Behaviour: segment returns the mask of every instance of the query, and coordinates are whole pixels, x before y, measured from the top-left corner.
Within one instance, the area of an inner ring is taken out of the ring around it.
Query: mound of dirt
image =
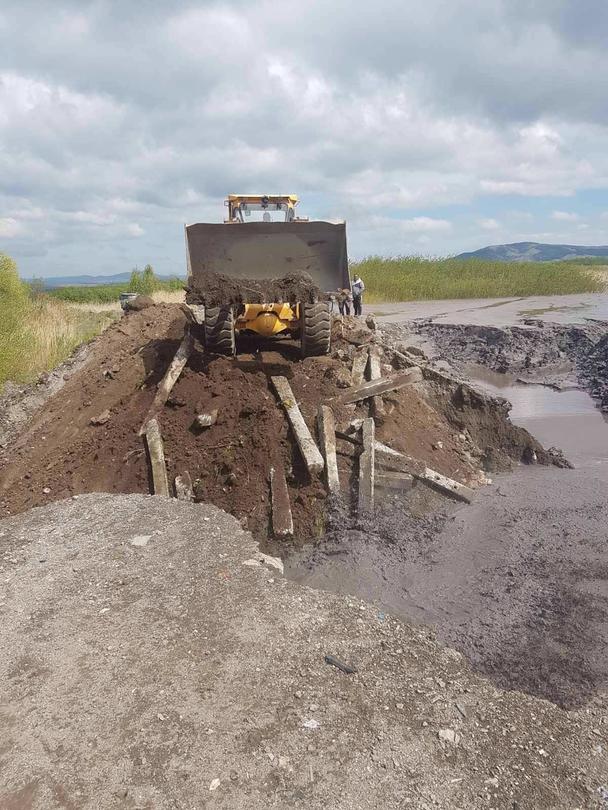
[[[288,377],[307,424],[314,430],[319,403],[337,396],[348,384],[356,345],[374,340],[383,357],[385,375],[405,362],[357,320],[341,323],[336,320],[333,356],[299,359],[298,348],[292,341],[268,342],[273,350],[248,353],[246,340],[236,360],[206,354],[198,343],[159,418],[170,481],[188,471],[198,500],[209,502],[235,515],[262,542],[268,541],[270,511],[269,468],[280,464],[286,470],[297,544],[323,536],[328,509],[324,483],[308,474],[268,377],[276,373]],[[29,426],[0,456],[0,502],[4,515],[84,492],[141,493],[150,492],[149,465],[138,433],[153,399],[155,391],[184,334],[186,318],[179,306],[159,305],[130,315],[111,327],[91,349],[88,360],[34,418]],[[500,402],[483,396],[455,380],[423,367],[424,382],[384,395],[385,414],[377,426],[377,439],[414,457],[439,472],[474,487],[485,481],[482,468],[502,469],[535,454],[542,464],[553,460],[525,430],[513,426]],[[349,505],[356,503],[358,451],[350,442],[338,440],[339,466],[344,497]],[[417,511],[443,506],[444,498],[422,487],[414,487],[408,501]],[[369,415],[369,402],[334,407],[337,423],[345,429],[351,420]],[[195,424],[197,414],[216,410],[219,416],[212,426],[202,429]]]
[[[188,304],[202,304],[211,307],[225,305],[238,305],[244,303],[268,303],[281,302],[293,304],[298,303],[313,303],[323,298],[322,292],[311,276],[304,272],[296,272],[272,279],[258,279],[238,278],[211,272],[194,277],[190,286],[186,288],[186,300]]]

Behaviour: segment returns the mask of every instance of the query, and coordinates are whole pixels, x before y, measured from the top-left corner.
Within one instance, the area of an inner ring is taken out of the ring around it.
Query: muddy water
[[[545,698],[567,708],[583,705],[588,699],[604,702],[608,687],[608,554],[605,529],[608,524],[608,425],[589,396],[578,390],[557,391],[545,386],[520,384],[513,377],[477,370],[475,384],[512,401],[512,420],[530,431],[547,446],[560,446],[577,469],[569,470],[537,466],[520,466],[513,474],[498,476],[493,485],[479,490],[471,506],[461,507],[434,528],[403,519],[390,542],[371,525],[366,531],[345,531],[330,542],[303,551],[286,561],[286,575],[312,587],[352,594],[377,604],[380,618],[386,610],[416,623],[433,627],[442,642],[463,652],[475,668],[505,688],[515,688]]]
[[[478,366],[470,366],[467,370],[473,383],[487,392],[503,397],[511,402],[512,408],[510,415],[514,423],[525,428],[546,447],[556,447],[561,448],[568,459],[578,467],[584,467],[608,464],[608,423],[590,396],[580,389],[556,390],[546,386],[517,382],[514,375],[500,374]]]

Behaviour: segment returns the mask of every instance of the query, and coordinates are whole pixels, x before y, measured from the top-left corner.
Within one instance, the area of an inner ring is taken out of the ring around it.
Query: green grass
[[[66,286],[49,291],[48,295],[54,299],[72,303],[114,303],[118,301],[120,293],[140,290],[132,290],[132,286],[128,282],[123,284],[111,284],[91,286]],[[182,290],[185,282],[180,279],[174,279],[163,281],[155,279],[149,292],[154,292],[162,290],[169,291],[178,291]]]
[[[69,356],[76,347],[98,334],[116,318],[116,312],[96,312],[67,305],[23,282],[19,277],[16,265],[8,256],[0,254],[0,390],[6,381],[25,382],[33,380],[40,372],[52,369]]]
[[[599,256],[597,257],[572,257],[560,260],[560,263],[594,266],[608,266],[608,256]]]
[[[370,256],[358,262],[351,263],[351,275],[355,272],[360,275],[366,286],[365,299],[367,303],[391,302],[411,300],[481,298],[600,292],[604,289],[604,285],[591,266],[588,271],[585,266],[563,262],[541,263],[532,262],[514,263],[474,259],[466,260],[449,258],[438,259],[409,256],[389,258]]]

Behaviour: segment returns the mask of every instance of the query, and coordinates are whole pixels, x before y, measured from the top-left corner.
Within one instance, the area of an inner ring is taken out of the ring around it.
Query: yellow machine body
[[[297,216],[298,197],[292,194],[282,195],[231,194],[225,201],[227,216],[223,223],[194,223],[185,227],[188,276],[187,303],[206,306],[201,333],[206,350],[231,356],[236,353],[236,333],[250,332],[266,338],[281,334],[296,337],[300,342],[303,357],[320,356],[329,352],[331,339],[331,319],[330,296],[336,291],[350,288],[345,223],[313,221]],[[285,286],[277,285],[276,296],[287,301],[263,301],[263,297],[275,297],[275,293],[256,292],[255,284],[258,280],[265,283],[258,289],[270,288],[269,281],[285,280]],[[305,284],[298,292],[297,275],[306,275],[313,283],[308,292]],[[226,302],[218,298],[223,284],[226,295]],[[222,276],[226,277],[229,283],[224,284]],[[207,296],[207,288],[213,291]]]
[[[292,305],[285,303],[257,304],[246,303],[244,307],[244,311],[238,314],[235,320],[235,330],[250,330],[264,337],[270,337],[285,331],[297,331],[299,327],[299,305]]]

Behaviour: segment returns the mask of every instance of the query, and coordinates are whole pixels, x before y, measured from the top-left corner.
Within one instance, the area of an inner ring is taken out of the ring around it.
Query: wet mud
[[[470,389],[495,396],[494,406],[510,413],[512,421],[548,445],[554,443],[576,462],[577,469],[521,465],[510,474],[499,474],[491,486],[478,490],[473,504],[412,520],[412,512],[399,504],[383,504],[377,520],[364,526],[350,525],[343,516],[327,535],[327,542],[303,550],[288,560],[288,574],[306,585],[357,595],[405,618],[432,627],[443,642],[463,652],[474,666],[502,688],[523,690],[569,709],[592,702],[603,705],[608,684],[608,663],[603,653],[608,641],[608,553],[605,542],[605,527],[608,523],[608,427],[601,413],[606,387],[606,323],[592,323],[581,327],[541,326],[502,329],[421,322],[383,326],[385,340],[404,353],[419,352],[420,338],[430,359],[426,374],[450,369],[468,383],[462,390],[472,409],[481,415]],[[501,469],[499,457],[486,459],[486,468]]]
[[[186,300],[188,304],[203,305],[211,307],[226,305],[237,305],[245,303],[313,303],[323,298],[322,292],[311,276],[304,272],[294,272],[278,278],[266,279],[258,279],[234,277],[212,272],[198,275],[191,279],[190,286],[186,287]]]

